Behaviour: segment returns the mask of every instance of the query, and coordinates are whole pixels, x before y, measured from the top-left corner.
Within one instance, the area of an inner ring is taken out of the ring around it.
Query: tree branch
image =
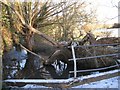
[[[19,42],[20,47],[24,49],[30,53],[38,57],[42,60],[46,60],[43,58],[39,55],[31,51],[21,44]]]

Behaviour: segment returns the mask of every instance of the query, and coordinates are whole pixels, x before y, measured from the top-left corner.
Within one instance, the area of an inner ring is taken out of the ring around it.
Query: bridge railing
[[[77,62],[75,61],[80,60],[89,59],[93,59],[94,60],[96,58],[109,57],[117,56],[120,55],[120,51],[119,53],[110,54],[102,55],[93,56],[78,58],[76,58],[76,57],[75,53],[76,55],[75,48],[79,48],[83,47],[81,48],[92,47],[97,47],[110,46],[115,46],[120,45],[119,43],[109,44],[100,44],[88,45],[82,46],[84,45],[79,45],[75,46],[77,45],[73,43],[71,46],[72,47],[67,47],[72,49],[72,57],[74,58],[70,59],[69,60],[69,61],[73,61],[74,63],[74,71],[70,71],[70,73],[74,73],[74,78],[78,77],[77,76],[78,71],[79,73],[82,72],[86,72],[95,71],[104,70],[116,67],[120,66],[119,65],[115,60],[116,64],[116,65],[111,66],[102,68],[95,69],[81,70],[77,70]]]

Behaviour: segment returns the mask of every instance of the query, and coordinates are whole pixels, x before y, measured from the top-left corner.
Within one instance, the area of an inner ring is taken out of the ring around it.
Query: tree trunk
[[[2,38],[0,33],[0,90],[2,89],[2,69],[3,71],[2,66],[2,52],[3,54],[2,45]]]
[[[3,52],[2,43],[3,45],[2,36],[2,32],[0,30],[0,90],[2,90],[2,74],[3,70],[2,65],[2,56]],[[2,11],[2,6],[0,4],[0,14]],[[0,21],[0,26],[2,26],[1,23]],[[2,17],[1,15],[0,18]]]
[[[23,73],[23,77],[26,78],[33,78],[35,71],[34,60],[34,56],[30,53],[28,53],[28,60],[27,58],[26,63],[22,73]]]
[[[28,54],[28,58],[26,59],[26,63],[24,69],[19,73],[18,77],[21,78],[32,78],[32,76],[34,76],[35,69],[34,62],[34,55],[28,52],[27,56]],[[26,48],[30,50],[31,52],[33,48],[33,34],[28,34],[25,38],[25,44]],[[20,75],[20,73],[21,73],[21,74]]]
[[[2,66],[2,55],[0,55],[0,90],[2,89],[2,69],[3,71]]]

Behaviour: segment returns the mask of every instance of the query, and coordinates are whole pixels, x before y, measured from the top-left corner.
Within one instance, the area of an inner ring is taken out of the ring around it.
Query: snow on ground
[[[49,87],[42,86],[40,85],[32,84],[28,84],[23,87],[21,88],[51,88]]]
[[[98,73],[100,72],[94,72],[94,73],[90,75],[82,76],[77,78],[78,80],[82,80],[92,78],[105,75],[108,74],[110,74],[120,72],[120,69],[115,69],[117,70],[106,71],[108,72],[104,72]]]
[[[73,87],[71,88],[118,88],[119,83],[120,84],[118,80],[120,80],[120,76],[118,76],[113,78],[101,80],[101,81],[94,82],[87,84],[85,84]]]

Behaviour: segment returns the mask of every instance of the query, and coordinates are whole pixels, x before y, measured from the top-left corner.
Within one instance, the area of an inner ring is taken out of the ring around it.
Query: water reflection
[[[68,78],[69,75],[67,74],[69,73],[68,66],[67,64],[61,61],[57,60],[54,60],[56,61],[52,64],[48,66],[43,66],[45,65],[41,64],[41,62],[40,58],[39,58],[35,56],[33,57],[34,61],[33,65],[34,65],[36,69],[34,73],[33,71],[34,75],[35,76],[31,76],[31,74],[28,76],[26,77],[29,78],[33,77],[31,78],[42,79],[40,78],[45,79],[61,79],[61,78],[63,79]],[[11,79],[16,78],[17,74],[22,70],[24,69],[26,62],[27,56],[27,52],[25,50],[17,51],[15,47],[9,52],[4,54],[3,59],[3,74],[4,72],[3,77],[5,79]]]

